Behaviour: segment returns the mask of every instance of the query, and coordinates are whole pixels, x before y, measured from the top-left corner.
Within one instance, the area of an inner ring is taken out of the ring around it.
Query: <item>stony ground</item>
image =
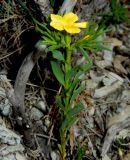
[[[16,84],[14,85],[17,73],[24,59],[30,52],[34,51],[34,46],[40,37],[34,32],[34,26],[27,20],[22,18],[18,11],[9,19],[5,19],[0,13],[1,36],[0,49],[0,160],[50,160],[59,160],[58,155],[56,151],[58,130],[57,128],[58,124],[58,111],[55,105],[54,99],[60,88],[52,74],[50,69],[48,57],[41,57],[33,69],[26,85],[26,91],[24,97],[24,101],[26,108],[26,114],[25,119],[29,120],[25,127],[21,128],[16,124],[16,120],[13,116],[15,101],[10,102],[9,96],[12,96],[13,89],[15,89]],[[70,146],[72,153],[75,148],[78,145],[85,148],[84,160],[96,160],[100,159],[105,160],[130,160],[130,24],[125,23],[115,26],[111,24],[109,27],[111,31],[103,35],[101,39],[111,42],[106,45],[112,51],[105,51],[96,53],[96,55],[92,53],[90,56],[93,60],[93,67],[86,73],[82,77],[82,86],[83,84],[87,87],[82,94],[77,97],[76,101],[82,100],[84,104],[84,109],[78,116],[78,122],[71,128],[70,135]],[[82,19],[91,19],[94,13],[110,10],[108,0],[91,1],[83,0],[76,4],[75,9]],[[82,58],[76,57],[80,53],[76,53],[74,60],[77,64],[85,62]],[[52,8],[46,4],[42,9],[42,13],[46,11],[51,12]],[[32,130],[30,131],[28,125],[31,125]],[[98,17],[95,17],[95,21],[97,21]],[[22,137],[27,134],[26,138]],[[11,25],[13,29],[9,29]],[[32,41],[28,40],[32,37]],[[36,34],[36,39],[34,38]]]

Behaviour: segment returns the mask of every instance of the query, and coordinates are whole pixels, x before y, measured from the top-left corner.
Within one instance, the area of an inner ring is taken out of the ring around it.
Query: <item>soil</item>
[[[53,74],[50,64],[51,55],[44,53],[38,57],[39,52],[36,47],[37,42],[41,39],[40,34],[36,30],[30,15],[25,7],[21,6],[21,2],[1,0],[0,5],[0,88],[0,160],[56,160],[60,159],[58,153],[57,145],[59,142],[59,113],[60,111],[56,104],[55,99],[61,88]],[[95,56],[92,52],[93,66],[88,72],[83,74],[81,85],[85,83],[86,89],[77,98],[75,101],[84,101],[84,109],[77,117],[78,121],[71,129],[70,133],[71,144],[67,144],[67,150],[68,152],[67,159],[71,160],[78,147],[83,148],[85,153],[82,160],[130,160],[130,73],[130,24],[126,22],[117,25],[109,24],[110,31],[104,34],[101,38],[112,42],[106,46],[112,50],[108,51],[97,52]],[[81,20],[90,20],[93,18],[95,23],[102,21],[97,14],[110,11],[110,0],[79,0],[74,7],[74,12],[78,14]],[[46,14],[43,15],[44,12],[56,13],[62,5],[62,2],[51,1],[51,5],[46,2],[47,6],[43,5],[43,8],[38,4],[43,2],[39,0],[39,3],[35,1],[23,1],[31,12],[31,13],[37,20],[46,22],[47,18]],[[76,56],[73,58],[74,64],[78,64],[83,60]],[[128,1],[120,0],[121,4],[126,6],[129,10],[130,6]],[[24,66],[27,71],[28,69],[28,75],[21,71],[20,68]],[[37,56],[32,60],[32,54]],[[24,106],[20,111],[19,105]],[[29,61],[32,67],[28,66],[28,61]],[[21,110],[26,114],[21,115]],[[20,101],[23,97],[24,101]],[[73,53],[77,55],[79,53]]]

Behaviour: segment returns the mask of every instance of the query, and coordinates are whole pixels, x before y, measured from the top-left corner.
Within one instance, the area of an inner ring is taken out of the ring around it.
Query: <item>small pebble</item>
[[[78,135],[78,142],[82,142],[84,138],[81,134],[79,137]]]
[[[43,117],[43,113],[39,110],[36,108],[34,107],[32,108],[30,113],[31,117],[32,120],[36,120],[36,121],[41,119]]]
[[[57,154],[53,151],[51,153],[51,160],[59,160],[59,158]]]
[[[2,111],[2,115],[4,116],[8,116],[10,114],[11,110],[11,108],[9,104],[8,104],[5,106],[4,107]]]
[[[49,127],[51,122],[50,122],[49,118],[46,118],[44,124],[45,122],[46,127]]]
[[[42,101],[39,101],[36,105],[36,107],[44,112],[46,112],[47,107],[46,106],[45,102],[41,100]]]
[[[47,132],[47,127],[45,126],[43,126],[43,129],[46,134]]]

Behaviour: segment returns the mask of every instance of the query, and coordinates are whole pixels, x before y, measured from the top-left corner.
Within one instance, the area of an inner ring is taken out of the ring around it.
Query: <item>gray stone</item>
[[[39,110],[37,108],[33,107],[31,110],[31,114],[30,112],[31,118],[32,120],[36,120],[36,121],[41,119],[43,117],[43,113]]]
[[[46,112],[47,108],[46,103],[43,101],[41,100],[37,102],[36,107],[44,112]]]

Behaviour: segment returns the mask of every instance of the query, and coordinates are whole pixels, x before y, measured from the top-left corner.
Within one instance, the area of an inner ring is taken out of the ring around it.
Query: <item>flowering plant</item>
[[[78,16],[71,12],[69,12],[62,16],[51,14],[51,18],[50,27],[44,24],[37,23],[37,30],[41,33],[42,37],[41,43],[47,45],[47,52],[52,52],[52,58],[51,62],[52,70],[55,76],[61,85],[62,89],[59,95],[57,95],[56,100],[57,104],[60,108],[60,115],[61,119],[59,132],[60,136],[59,152],[62,159],[66,159],[67,154],[66,153],[66,146],[68,142],[69,138],[68,132],[72,126],[76,121],[77,115],[83,108],[82,102],[78,102],[73,106],[76,97],[85,89],[84,86],[80,85],[80,76],[92,66],[92,60],[87,53],[94,51],[104,49],[102,42],[96,39],[105,32],[102,27],[101,29],[97,24],[92,25],[87,22],[78,22]],[[72,55],[74,50],[79,50],[82,55],[85,58],[86,62],[85,64],[74,66],[72,66]],[[80,28],[84,28],[84,32],[81,37],[77,40],[73,39],[73,35],[81,32]]]

